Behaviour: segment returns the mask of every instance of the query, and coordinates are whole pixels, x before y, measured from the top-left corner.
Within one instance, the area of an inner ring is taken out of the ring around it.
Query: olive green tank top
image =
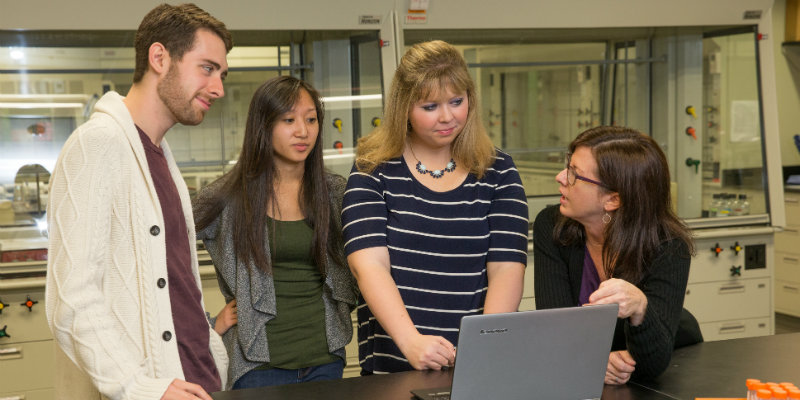
[[[270,368],[295,369],[316,366],[332,362],[340,358],[329,352],[327,343],[324,304],[322,298],[324,278],[314,263],[311,253],[311,246],[313,231],[303,220],[295,221],[283,221],[275,220],[275,233],[268,227],[270,250],[273,259],[272,270],[276,300],[277,315],[265,325],[269,344],[270,362],[258,369]]]

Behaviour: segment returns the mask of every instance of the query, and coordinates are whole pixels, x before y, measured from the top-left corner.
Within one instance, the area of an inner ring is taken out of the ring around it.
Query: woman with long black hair
[[[357,301],[356,285],[347,265],[343,251],[340,215],[345,182],[343,177],[326,172],[323,165],[322,150],[323,109],[319,94],[309,84],[288,75],[271,79],[258,88],[251,101],[241,155],[232,170],[200,192],[194,202],[198,238],[203,240],[215,265],[221,290],[228,304],[215,321],[215,328],[222,334],[230,356],[229,379],[234,389],[327,379],[341,379],[345,360],[345,346],[352,338],[351,312]]]

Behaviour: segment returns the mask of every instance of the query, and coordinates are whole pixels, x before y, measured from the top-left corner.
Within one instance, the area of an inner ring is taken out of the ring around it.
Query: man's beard
[[[184,125],[198,125],[203,121],[204,113],[195,109],[192,104],[194,97],[186,99],[180,84],[180,75],[175,64],[172,64],[165,78],[157,86],[157,92],[161,100],[173,115],[176,121]]]

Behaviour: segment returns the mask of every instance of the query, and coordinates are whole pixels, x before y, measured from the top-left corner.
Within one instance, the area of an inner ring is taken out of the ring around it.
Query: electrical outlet
[[[766,244],[759,244],[757,245],[751,245],[745,246],[745,270],[756,269],[762,269],[766,268]]]

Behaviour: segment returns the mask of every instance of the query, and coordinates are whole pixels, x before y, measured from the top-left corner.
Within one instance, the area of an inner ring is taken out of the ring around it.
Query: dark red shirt
[[[165,236],[166,243],[167,277],[173,322],[175,330],[173,340],[177,340],[179,354],[186,381],[200,385],[208,392],[221,391],[221,380],[209,348],[209,323],[201,304],[201,292],[196,282],[191,263],[191,254],[187,227],[179,194],[171,175],[162,149],[152,143],[148,136],[137,126],[140,138],[144,147],[150,171],[159,200],[164,220],[164,227],[160,227]]]

